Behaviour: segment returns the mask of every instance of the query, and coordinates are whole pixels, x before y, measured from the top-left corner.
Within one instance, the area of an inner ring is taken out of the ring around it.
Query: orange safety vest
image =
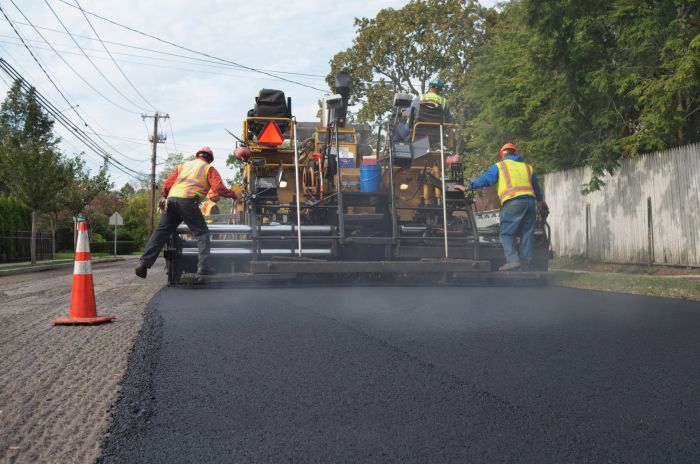
[[[532,167],[526,163],[508,159],[497,163],[499,173],[498,184],[498,195],[502,204],[511,199],[516,197],[525,195],[535,197],[535,193],[532,181]]]
[[[212,224],[214,220],[208,217],[212,215],[212,210],[217,206],[216,202],[206,199],[199,208],[205,218],[206,224]]]
[[[200,208],[201,211],[204,216],[208,216],[212,215],[212,210],[216,205],[215,201],[207,200],[202,203],[202,204]]]
[[[203,199],[211,187],[208,180],[208,173],[211,166],[205,161],[200,159],[196,159],[181,164],[177,167],[178,177],[169,192],[168,197],[181,198],[196,198]]]

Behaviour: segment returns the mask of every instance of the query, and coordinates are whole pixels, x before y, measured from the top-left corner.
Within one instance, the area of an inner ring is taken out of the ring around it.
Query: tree
[[[335,55],[331,61],[331,72],[326,79],[332,89],[336,73],[343,69],[348,70],[354,79],[351,91],[351,104],[361,104],[357,117],[358,122],[378,123],[391,108],[393,94],[397,92],[424,93],[430,79],[437,75],[450,80],[461,76],[468,71],[475,53],[488,39],[490,29],[496,18],[495,10],[481,7],[475,0],[413,0],[400,9],[387,8],[382,10],[373,19],[363,18],[354,20],[357,31],[352,47]]]
[[[57,147],[60,140],[53,133],[53,121],[43,110],[37,102],[34,88],[25,91],[19,81],[15,81],[0,109],[0,131],[2,138],[0,145],[0,177],[12,194],[32,210],[31,246],[31,262],[36,263],[36,225],[37,213],[51,209],[53,205],[52,199],[65,188],[71,178],[71,169]]]
[[[598,189],[602,184],[602,176],[616,168],[620,160],[644,152],[700,141],[700,16],[700,5],[693,1],[673,1],[593,0],[586,2],[571,0],[518,0],[505,5],[497,25],[494,40],[477,59],[469,80],[464,82],[461,92],[463,99],[471,104],[467,127],[467,136],[474,153],[496,153],[498,145],[509,140],[517,142],[538,167],[549,170],[586,165],[592,167],[593,175],[585,190]]]
[[[124,210],[124,227],[129,230],[135,242],[143,246],[148,237],[148,221],[150,194],[148,190],[143,189],[136,192],[127,199]]]
[[[119,191],[118,194],[122,200],[126,200],[127,199],[136,192],[135,188],[129,183],[125,183]]]
[[[61,193],[60,197],[56,199],[53,207],[56,211],[65,210],[69,212],[72,217],[77,217],[80,213],[84,213],[88,219],[90,215],[87,207],[94,198],[100,193],[109,191],[112,186],[109,180],[108,167],[107,161],[105,161],[96,175],[90,177],[90,170],[86,168],[85,163],[81,155],[77,155],[70,163],[71,178],[69,183],[65,187]],[[51,230],[55,233],[55,222]]]

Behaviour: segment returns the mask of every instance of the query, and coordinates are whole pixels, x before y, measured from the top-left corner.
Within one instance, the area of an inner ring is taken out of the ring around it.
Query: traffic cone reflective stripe
[[[76,248],[70,309],[69,317],[57,319],[51,322],[55,325],[68,325],[97,324],[112,321],[114,316],[97,316],[94,292],[94,286],[91,265],[91,257],[89,249],[88,231],[87,222],[81,222],[79,228],[78,239]]]

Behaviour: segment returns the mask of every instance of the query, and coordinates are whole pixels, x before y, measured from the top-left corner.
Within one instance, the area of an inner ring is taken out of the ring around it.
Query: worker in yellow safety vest
[[[159,255],[162,248],[170,236],[182,222],[186,224],[197,241],[198,249],[198,269],[197,273],[201,275],[215,273],[214,269],[208,266],[207,262],[210,254],[210,237],[207,225],[199,208],[199,204],[210,190],[221,196],[236,199],[236,192],[225,187],[218,172],[211,164],[214,159],[213,151],[208,147],[204,147],[196,152],[195,159],[180,164],[167,179],[162,190],[165,206],[158,225],[151,235],[138,265],[135,270],[135,275],[146,279],[147,271],[154,263]]]
[[[409,114],[417,115],[420,104],[433,105],[442,109],[444,116],[444,122],[449,123],[453,120],[452,119],[447,100],[442,94],[445,87],[445,82],[441,79],[434,79],[429,82],[427,93],[421,94],[413,99],[410,108]]]
[[[211,190],[210,190],[204,202],[201,204],[200,209],[204,217],[207,224],[213,224],[215,221],[210,217],[212,216],[220,214],[219,208],[217,203],[221,197]]]
[[[498,184],[497,191],[502,206],[500,214],[500,240],[504,249],[506,263],[498,269],[504,271],[515,270],[523,266],[527,268],[532,263],[534,251],[534,236],[537,207],[537,201],[544,212],[548,210],[537,178],[531,166],[523,161],[514,144],[507,143],[500,149],[499,156],[503,159],[489,168],[483,175],[471,182],[468,187],[458,186],[459,190],[475,189]],[[516,246],[516,236],[520,241],[520,247],[519,252]]]

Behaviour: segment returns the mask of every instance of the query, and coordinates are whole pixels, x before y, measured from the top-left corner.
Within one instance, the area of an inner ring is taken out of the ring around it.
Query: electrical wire
[[[124,72],[117,62],[115,60],[91,22],[87,16],[77,0],[75,0],[76,5],[77,5],[91,29],[107,53],[114,64],[122,75],[132,88],[146,104],[150,106],[153,110],[158,111],[156,107],[146,99]],[[53,10],[47,0],[45,0],[46,3],[53,12]]]
[[[144,161],[130,157],[119,151],[106,141],[102,137],[103,134],[99,134],[91,128],[80,115],[77,111],[75,107],[70,107],[70,108],[60,111],[62,115],[66,110],[74,110],[81,121],[88,130],[92,134],[96,136],[105,143],[105,145],[115,151],[115,153],[131,161],[138,162],[140,163]],[[19,63],[15,63],[15,66],[25,73],[25,75],[30,75]],[[94,124],[103,130],[105,130],[102,126],[97,123]],[[0,46],[0,50],[5,51],[4,47]],[[33,86],[36,88],[40,88],[39,86]],[[79,105],[75,105],[76,107]]]
[[[128,97],[116,86],[110,80],[96,65],[73,37],[59,17],[48,3],[47,4],[58,21],[92,66],[113,89],[127,101],[131,104],[139,108],[144,109]],[[73,72],[94,91],[99,94],[108,101],[122,110],[135,114],[140,114],[137,112],[126,108],[114,102],[105,96],[99,91],[85,80],[82,75],[75,70],[62,56],[53,46],[38,30],[33,24],[21,11],[15,4],[15,6],[25,18],[29,24],[37,33]],[[14,0],[10,1],[14,4]]]
[[[139,172],[127,166],[116,159],[104,149],[79,127],[64,115],[47,99],[34,87],[29,84],[24,77],[19,74],[9,63],[0,57],[0,68],[11,78],[19,83],[23,89],[28,92],[33,90],[37,103],[56,121],[60,124],[88,148],[109,164],[120,171],[132,177],[143,180],[148,177],[146,174]]]
[[[84,125],[86,127],[91,130],[93,134],[97,134],[90,127],[86,120],[83,118],[77,110],[77,106],[73,105],[59,88],[55,81],[51,77],[43,66],[34,54],[31,49],[14,26],[4,10],[0,6],[0,10],[3,14],[34,60],[40,67],[44,73],[69,106],[75,113]],[[72,71],[88,85],[99,94],[102,94],[98,91],[83,78],[53,47],[47,39],[35,28],[34,30]],[[135,161],[138,161],[122,153],[109,143],[98,135],[97,137],[111,149],[125,158]],[[32,25],[31,21],[27,17],[17,6],[13,0],[11,0],[12,3],[29,24]]]
[[[265,71],[230,60],[222,58],[203,52],[192,49],[161,38],[154,35],[143,32],[129,26],[124,25],[112,20],[86,10],[81,10],[85,13],[112,24],[138,34],[189,52],[224,62],[252,71],[270,76],[276,79],[322,92],[326,94],[327,90],[322,89],[296,81]],[[73,8],[79,8],[63,0],[59,1]]]
[[[186,71],[194,73],[201,73],[202,69],[192,69],[175,66],[170,66],[152,63],[147,63],[136,61],[119,59],[120,62],[134,64],[162,69],[169,69],[181,71]],[[268,77],[252,77],[249,75],[233,74],[230,72],[215,72],[207,70],[207,75],[217,75],[240,79],[268,81],[277,81]],[[83,54],[75,52],[63,50],[54,46],[55,49],[66,55],[71,55],[84,56]],[[0,40],[0,43],[21,47],[21,42],[11,42]],[[31,47],[35,50],[45,50],[52,51],[51,48],[34,45]],[[239,69],[226,66],[212,66],[217,69],[226,70]],[[96,60],[108,60],[109,58],[91,55],[87,55]],[[162,61],[162,59],[145,56],[141,56],[141,58],[157,60]],[[38,42],[43,43],[45,42],[28,39],[24,39],[28,42]],[[196,63],[188,63],[197,66],[206,66]],[[178,62],[174,60],[166,60],[170,61]],[[130,55],[134,57],[139,55]]]
[[[171,140],[176,153],[177,152],[178,152],[177,146],[175,142],[174,132],[172,126],[170,118],[167,119],[171,134],[172,139]]]
[[[112,41],[104,40],[105,44],[116,45],[122,47],[175,57],[181,58],[192,61],[212,64],[218,67],[238,69],[242,71],[250,71],[233,65],[219,61],[201,58],[158,50],[150,48],[131,45]],[[260,70],[278,74],[285,74],[309,77],[325,80],[326,76],[322,75],[305,73],[281,70],[267,69],[260,68]],[[69,35],[65,31],[41,26],[34,25],[35,28],[65,35]],[[144,55],[129,54],[121,52],[111,52],[114,54],[119,54],[150,59],[157,59],[157,58]],[[73,37],[76,37],[92,41],[98,41],[95,38],[78,34],[72,33]],[[31,26],[27,23],[24,23],[16,20],[14,24],[19,24],[25,26]],[[165,60],[167,61],[180,62],[180,60]],[[91,50],[98,51],[96,48]]]
[[[6,19],[12,28],[15,33],[20,39],[22,43],[27,50],[31,56],[54,87],[59,93],[69,106],[70,107],[74,107],[57,85],[45,69],[41,63],[36,57],[31,49],[24,40],[24,39],[19,33],[12,22],[7,15],[4,9],[0,5],[0,11]],[[78,114],[76,110],[76,114],[80,117]],[[87,124],[83,120],[83,123]]]

